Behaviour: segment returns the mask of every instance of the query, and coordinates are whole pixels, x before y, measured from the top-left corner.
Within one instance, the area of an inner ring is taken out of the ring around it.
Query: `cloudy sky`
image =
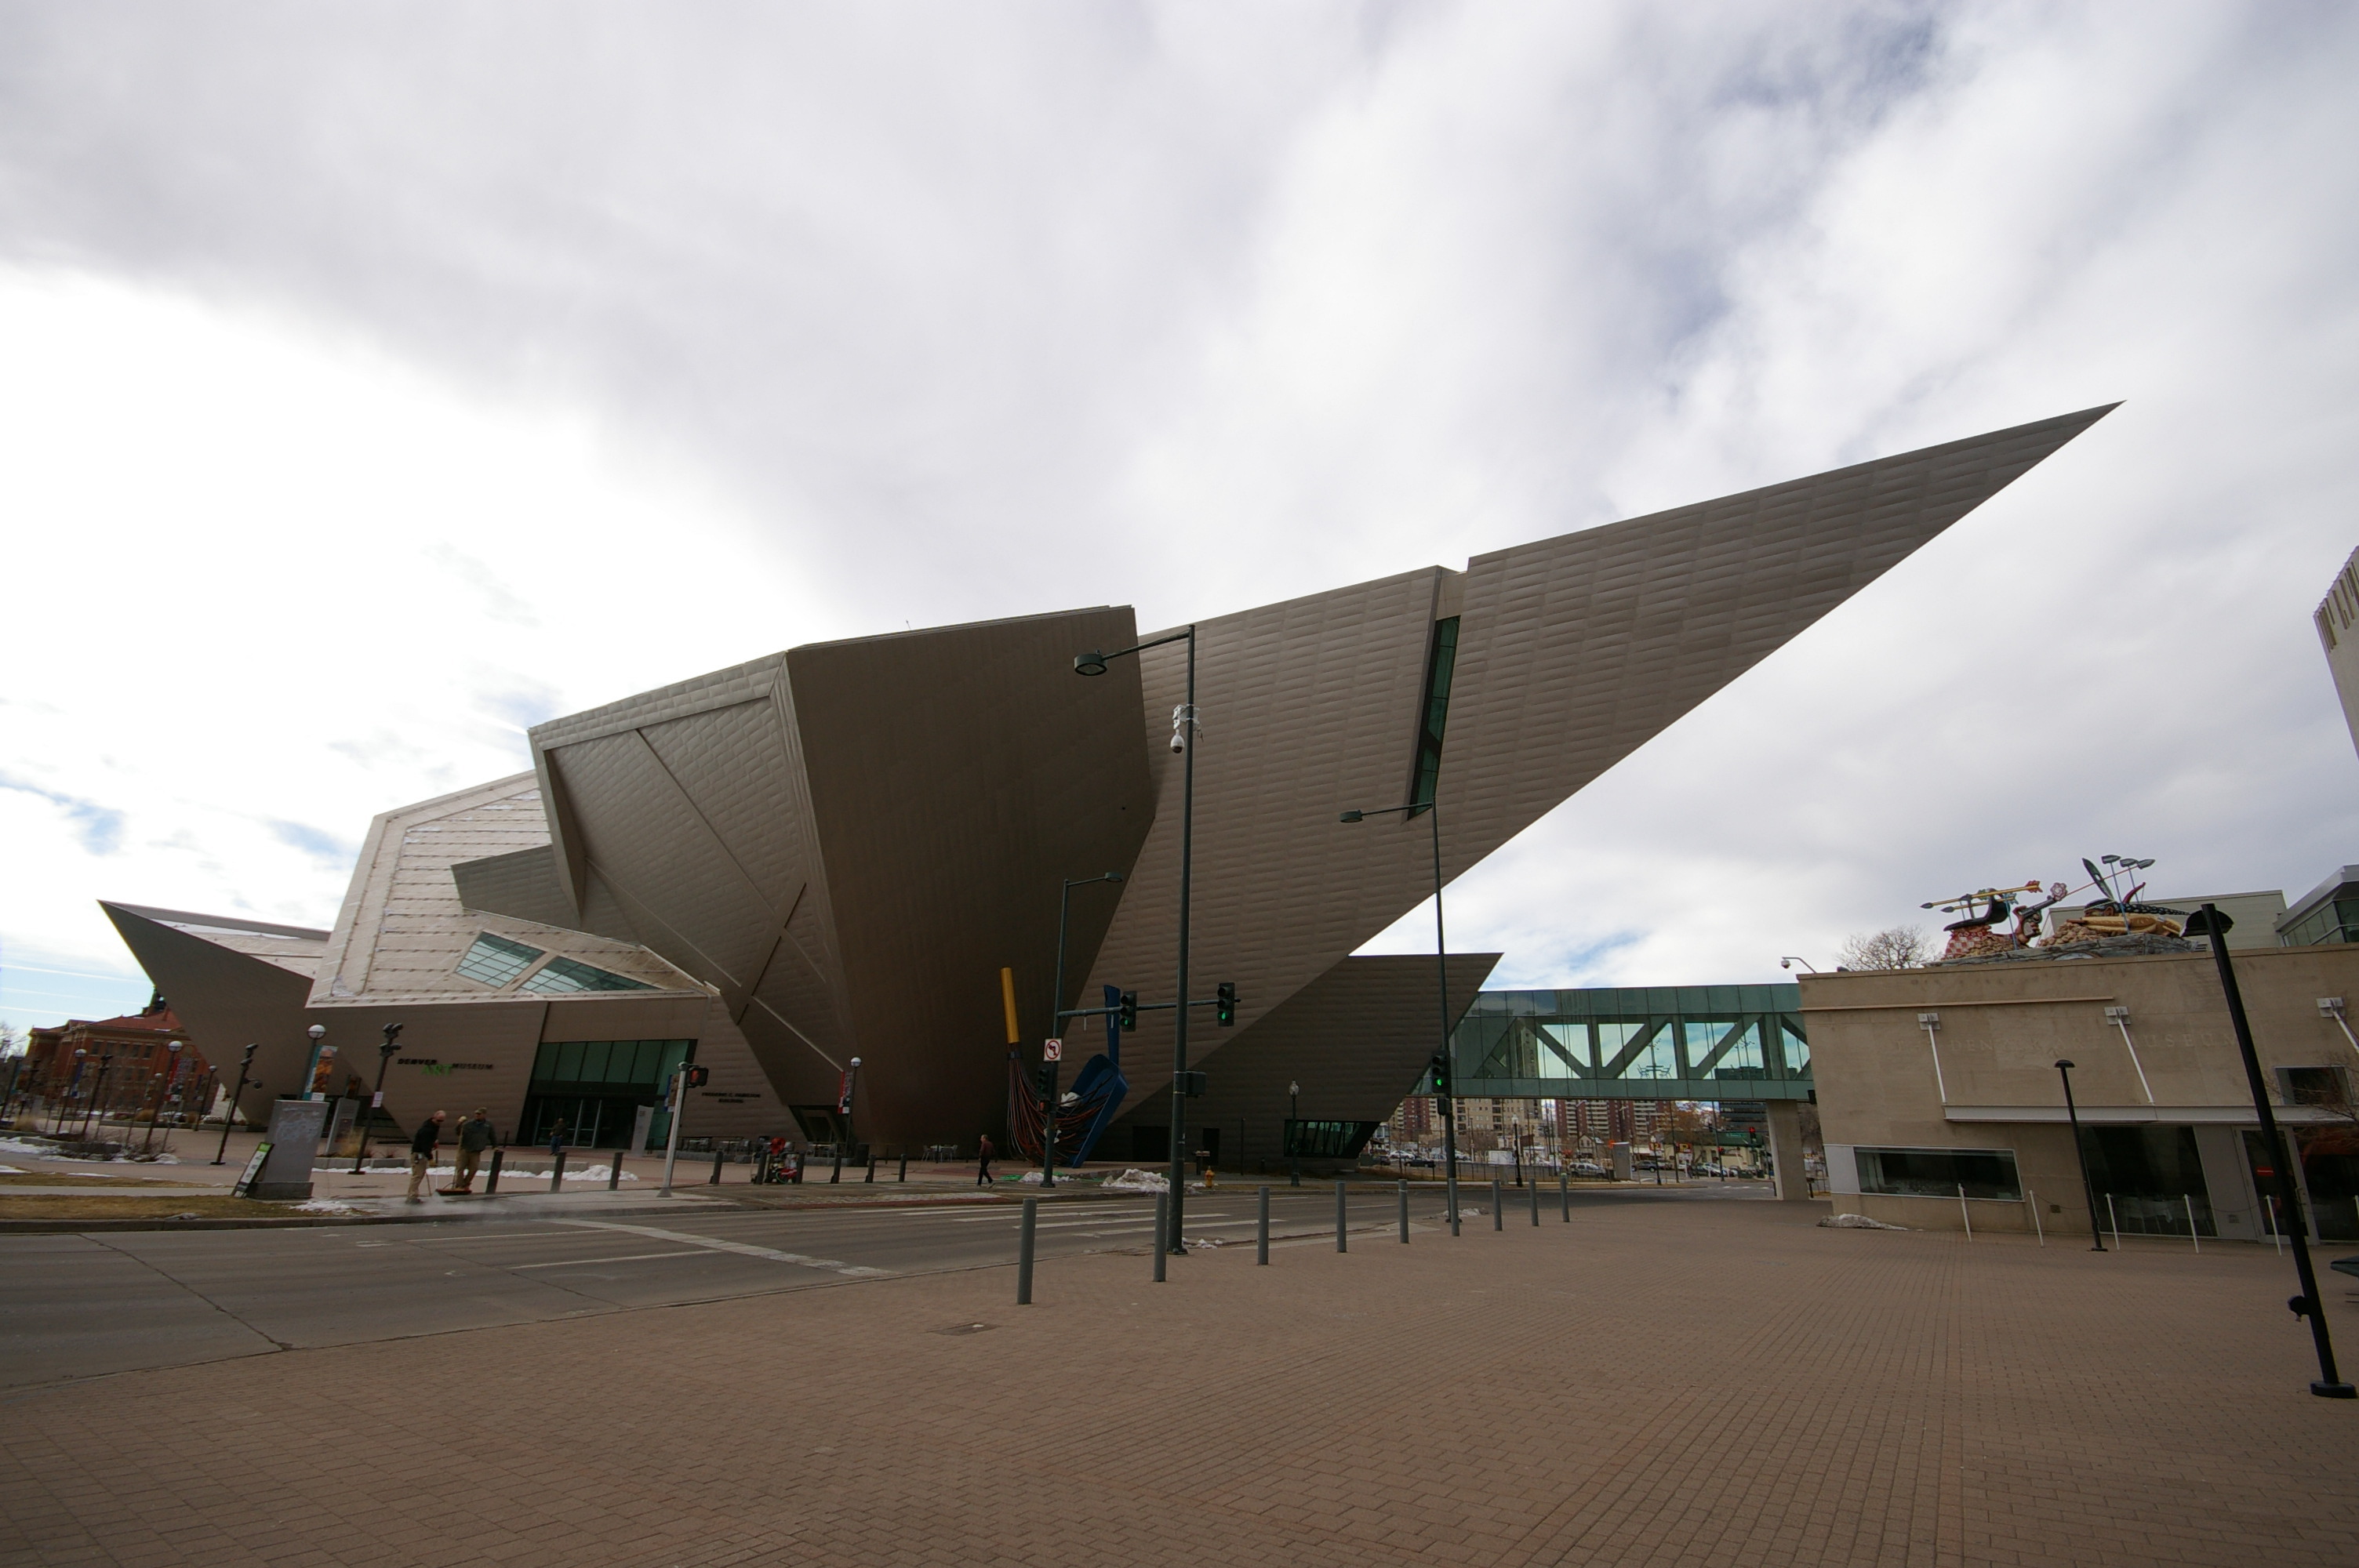
[[[2332,5],[1494,4],[245,5],[0,0],[0,550],[10,612],[0,680],[0,1013],[21,1027],[145,997],[95,898],[328,924],[371,814],[523,766],[526,724],[799,642],[1115,600],[1152,625],[1246,607],[2120,398],[2094,430],[1464,878],[1451,892],[1452,937],[1507,952],[1496,984],[1755,981],[1968,885],[2066,875],[2084,853],[2156,855],[2158,893],[2306,889],[2359,853],[2359,770],[2308,617],[2359,533],[2359,9]],[[1427,914],[1375,945],[1416,949]]]

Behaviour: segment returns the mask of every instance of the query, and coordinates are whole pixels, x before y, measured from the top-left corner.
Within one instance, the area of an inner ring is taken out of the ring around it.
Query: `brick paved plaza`
[[[2311,1398],[2309,1340],[2283,1308],[2291,1267],[2265,1249],[2132,1240],[2127,1255],[2095,1257],[2078,1245],[1815,1228],[1822,1206],[1666,1198],[1490,1230],[1355,1235],[1348,1256],[1318,1243],[1283,1247],[1259,1270],[1247,1245],[1180,1260],[1158,1287],[1144,1253],[1054,1260],[1030,1309],[1013,1306],[1013,1269],[987,1269],[247,1359],[23,1390],[6,1398],[0,1560],[14,1563],[993,1564],[2359,1563],[2359,1406]],[[2359,1310],[2342,1275],[2326,1291],[2346,1359],[2359,1361]]]

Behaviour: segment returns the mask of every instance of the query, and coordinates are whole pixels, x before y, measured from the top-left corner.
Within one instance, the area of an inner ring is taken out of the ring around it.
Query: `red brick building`
[[[171,1094],[178,1088],[186,1109],[195,1113],[205,1109],[193,1097],[207,1079],[212,1066],[194,1044],[160,994],[141,1013],[98,1021],[71,1020],[62,1025],[29,1029],[27,1056],[19,1095],[54,1104],[74,1085],[77,1060],[82,1065],[77,1103],[90,1103],[102,1113],[138,1114],[161,1101],[168,1110]]]

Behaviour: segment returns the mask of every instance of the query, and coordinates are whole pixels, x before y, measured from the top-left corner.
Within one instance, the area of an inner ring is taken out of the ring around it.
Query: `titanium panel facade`
[[[830,1104],[853,1055],[863,1059],[857,1135],[882,1143],[964,1142],[1001,1123],[1007,1048],[998,971],[1013,970],[1023,1056],[1036,1062],[1054,1009],[1110,986],[1172,1000],[1182,766],[1167,747],[1188,653],[1179,644],[1114,661],[1103,677],[1076,678],[1073,656],[1138,641],[1128,607],[1098,608],[794,648],[536,727],[532,772],[380,816],[309,990],[309,1014],[418,1019],[476,1008],[490,1022],[518,1006],[520,1050],[574,1001],[521,1002],[520,976],[495,986],[458,973],[470,944],[485,933],[597,968],[647,989],[603,994],[602,1009],[701,1012],[701,1039],[738,1041],[767,1087],[758,1130],[788,1130],[781,1106]],[[1406,803],[1415,786],[1437,628],[1453,627],[1456,665],[1438,760],[1441,875],[1453,879],[2094,422],[2097,408],[1604,526],[1200,622],[1192,976],[1198,999],[1225,979],[1240,985],[1239,1031],[1191,1013],[1191,1064],[1215,1075],[1202,1117],[1266,1116],[1286,1080],[1321,1081],[1379,1120],[1415,1083],[1430,1013],[1412,1000],[1425,960],[1352,959],[1353,952],[1433,892],[1429,817],[1337,818]],[[1149,1011],[1124,1046],[1133,1128],[1168,1118],[1172,1014]],[[1074,890],[1064,999],[1050,999],[1060,882],[1113,871],[1127,881]],[[182,944],[131,925],[165,967],[192,963]],[[183,993],[214,983],[163,984],[194,1031],[207,1027]],[[300,1072],[301,1045],[269,1045],[272,1074]]]
[[[1435,959],[1429,954],[1347,957],[1248,1027],[1216,1031],[1203,1060],[1209,1092],[1190,1101],[1190,1127],[1221,1129],[1222,1170],[1242,1169],[1279,1157],[1290,1084],[1300,1083],[1303,1119],[1380,1122],[1388,1118],[1420,1076],[1443,1039]],[[1448,963],[1451,1024],[1462,1019],[1502,955],[1451,954]],[[1122,1125],[1168,1126],[1169,1096],[1144,1106]],[[1125,1044],[1125,1076],[1130,1076],[1128,1044]]]
[[[1196,765],[1195,989],[1236,979],[1245,1022],[1284,1000],[1432,894],[1430,826],[1422,816],[1338,824],[1340,810],[1395,806],[1409,799],[1427,657],[1438,617],[1461,618],[1438,794],[1444,879],[1453,879],[2101,417],[2101,407],[1476,557],[1462,575],[1437,568],[1199,623],[1199,703],[1203,727]],[[1160,769],[1156,825],[1092,981],[1168,1000],[1176,928],[1180,768]],[[1133,1122],[1168,1120],[1170,1015],[1149,1014],[1125,1055]],[[1160,716],[1182,699],[1185,650],[1177,645],[1145,654],[1147,712]],[[1190,1065],[1220,1043],[1201,1014],[1190,1023]]]

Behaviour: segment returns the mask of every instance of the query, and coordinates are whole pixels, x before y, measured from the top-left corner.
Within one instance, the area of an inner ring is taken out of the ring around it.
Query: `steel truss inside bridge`
[[[1451,1037],[1453,1072],[1458,1097],[1658,1100],[1808,1100],[1813,1087],[1797,986],[1788,984],[1482,992]]]

